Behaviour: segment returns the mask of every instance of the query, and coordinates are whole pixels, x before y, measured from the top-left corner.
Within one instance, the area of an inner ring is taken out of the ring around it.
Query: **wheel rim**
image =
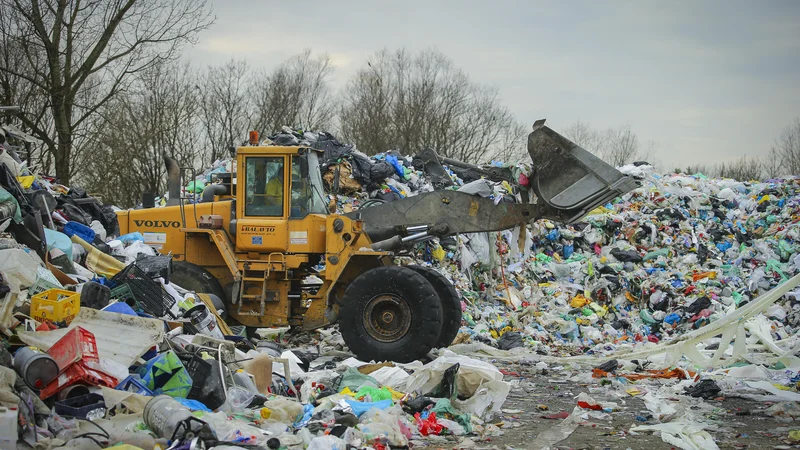
[[[411,325],[411,310],[406,301],[402,298],[392,294],[382,294],[371,299],[366,306],[363,319],[367,333],[373,338],[381,342],[392,342],[397,340],[404,336],[409,330]]]

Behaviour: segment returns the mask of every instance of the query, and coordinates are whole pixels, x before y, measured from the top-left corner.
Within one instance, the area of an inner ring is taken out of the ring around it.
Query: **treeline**
[[[800,174],[800,117],[796,117],[792,123],[785,127],[766,153],[759,157],[743,156],[735,161],[701,165],[690,165],[684,169],[675,168],[676,172],[691,174],[701,173],[708,176],[714,177],[731,178],[742,181],[753,180],[766,180],[774,178]]]
[[[445,56],[433,50],[412,54],[404,50],[378,52],[368,59],[363,68],[338,93],[333,86],[334,67],[328,54],[315,55],[308,50],[290,58],[269,72],[253,69],[247,62],[232,60],[223,65],[199,68],[189,63],[163,62],[142,72],[126,91],[120,93],[103,107],[91,155],[77,173],[79,182],[121,204],[132,205],[143,191],[163,192],[165,187],[162,154],[169,154],[185,165],[199,168],[208,167],[219,159],[228,157],[230,149],[245,142],[248,130],[257,130],[264,138],[286,126],[310,130],[329,130],[344,142],[355,143],[358,149],[368,154],[394,149],[412,153],[425,147],[433,147],[443,155],[471,162],[510,158],[524,154],[525,128],[500,101],[496,89],[474,83]]]

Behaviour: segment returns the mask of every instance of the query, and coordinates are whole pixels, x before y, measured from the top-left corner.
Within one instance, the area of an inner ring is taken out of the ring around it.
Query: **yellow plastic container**
[[[40,322],[47,321],[58,322],[66,321],[68,325],[80,310],[80,294],[75,292],[61,289],[50,289],[35,295],[31,298],[31,316],[36,320]]]

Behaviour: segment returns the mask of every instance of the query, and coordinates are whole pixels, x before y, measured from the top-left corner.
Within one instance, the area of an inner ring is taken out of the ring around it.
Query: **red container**
[[[79,384],[90,386],[104,386],[113,388],[119,383],[114,377],[99,370],[95,370],[87,367],[79,362],[71,365],[54,380],[40,391],[40,398],[44,400],[72,385]]]
[[[76,327],[71,330],[48,350],[48,354],[56,361],[60,373],[67,369],[70,365],[79,361],[99,363],[99,357],[95,337],[92,333],[81,327]]]
[[[118,380],[112,376],[95,367],[99,367],[99,356],[95,336],[87,330],[81,327],[75,327],[68,332],[48,350],[48,354],[54,359],[58,366],[59,375],[41,390],[40,399],[46,399],[68,387],[77,384],[92,386],[105,386],[113,388],[118,384]]]

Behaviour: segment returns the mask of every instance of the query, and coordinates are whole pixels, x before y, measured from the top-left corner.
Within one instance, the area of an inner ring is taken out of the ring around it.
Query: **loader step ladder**
[[[242,304],[247,301],[259,301],[260,305],[261,315],[264,314],[266,301],[278,301],[277,292],[267,291],[267,282],[275,266],[279,266],[276,271],[283,271],[288,278],[288,273],[286,273],[286,256],[282,253],[270,253],[267,258],[265,268],[254,269],[246,268],[242,271],[239,296],[240,300],[239,305],[239,311],[241,311]],[[260,287],[260,294],[247,294],[249,287]],[[268,294],[273,294],[271,299],[267,299]]]

